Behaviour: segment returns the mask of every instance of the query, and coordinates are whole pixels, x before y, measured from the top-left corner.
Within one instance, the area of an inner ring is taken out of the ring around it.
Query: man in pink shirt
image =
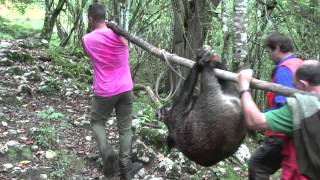
[[[88,13],[89,22],[93,31],[87,34],[83,38],[83,49],[90,59],[93,66],[93,91],[94,95],[92,100],[91,115],[91,127],[94,133],[103,162],[103,170],[106,177],[111,177],[117,175],[120,166],[120,173],[121,179],[131,179],[137,169],[138,163],[133,164],[131,160],[131,154],[132,134],[131,130],[132,124],[132,119],[131,115],[132,111],[133,93],[132,95],[133,83],[131,76],[128,58],[129,56],[128,43],[124,38],[118,35],[106,26],[105,22],[106,16],[106,12],[104,8],[101,4],[95,3],[89,6]],[[119,134],[119,144],[120,142],[119,157],[115,152],[112,146],[108,142],[106,138],[105,124],[114,108],[115,109]]]

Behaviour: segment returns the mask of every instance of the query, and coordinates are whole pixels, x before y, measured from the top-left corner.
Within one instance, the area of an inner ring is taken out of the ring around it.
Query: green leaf
[[[48,159],[51,159],[57,156],[57,153],[51,150],[47,150],[49,151],[46,151],[45,157]]]
[[[41,111],[39,112],[37,112],[36,115],[38,118],[43,119],[47,118],[48,116],[49,115],[45,112]]]
[[[65,116],[61,113],[59,112],[55,112],[53,113],[47,116],[49,117],[46,118],[51,119],[57,119]]]

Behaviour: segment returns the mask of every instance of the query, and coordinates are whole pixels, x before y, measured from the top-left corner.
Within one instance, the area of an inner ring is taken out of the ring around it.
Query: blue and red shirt
[[[287,56],[280,61],[276,63],[276,66],[273,71],[272,76],[272,82],[278,84],[288,87],[292,88],[296,87],[294,86],[293,77],[295,72],[302,63],[304,61],[300,60],[302,59],[296,58],[294,54]],[[268,110],[275,109],[277,109],[283,106],[286,102],[286,97],[282,95],[271,92],[268,92],[267,97],[268,102],[267,106]]]
[[[282,59],[281,61],[277,62],[272,74],[272,82],[275,83],[292,88],[294,88],[293,76],[297,69],[299,68],[303,61],[295,56],[295,55],[291,54]],[[268,110],[277,109],[283,106],[286,102],[286,97],[282,95],[274,93],[275,92],[268,92],[267,95],[267,106]],[[275,136],[273,135],[280,136],[284,136],[284,134],[275,133],[271,131],[266,131],[265,134],[267,136]]]

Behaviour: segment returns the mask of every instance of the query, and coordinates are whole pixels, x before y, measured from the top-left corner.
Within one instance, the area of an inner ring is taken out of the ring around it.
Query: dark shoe
[[[103,165],[103,170],[105,177],[110,178],[114,176],[119,175],[120,171],[119,170],[119,160],[118,155],[114,154],[111,155],[106,158],[106,160],[104,160]]]
[[[130,171],[125,173],[121,173],[121,177],[120,180],[131,180],[134,176],[137,173],[143,168],[143,164],[138,162],[134,162],[132,165],[132,167]]]

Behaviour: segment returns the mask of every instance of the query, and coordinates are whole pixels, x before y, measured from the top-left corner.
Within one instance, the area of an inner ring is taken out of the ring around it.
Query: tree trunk
[[[45,15],[43,27],[40,37],[42,38],[46,36],[45,32],[46,33],[47,32],[46,27],[50,26],[49,25],[50,20],[52,12],[52,9],[51,11],[54,1],[55,0],[45,0]]]
[[[73,43],[78,47],[81,45],[82,37],[83,36],[85,31],[85,27],[83,21],[83,14],[84,8],[87,2],[86,0],[75,0],[77,1],[73,1],[73,4],[69,3],[68,5],[71,16],[69,17],[70,21],[69,19],[70,24],[72,24],[72,28],[69,30],[68,35],[68,36],[63,39],[60,44],[63,47],[65,47],[69,42],[72,37],[73,37]]]
[[[247,0],[235,0],[234,3],[233,25],[234,31],[234,60],[232,68],[234,72],[245,67],[245,63],[244,61],[247,54],[247,25],[248,21],[247,14]]]
[[[115,21],[117,24],[121,24],[120,19],[120,4],[118,0],[113,0],[113,13],[111,13],[115,16],[113,17]]]
[[[203,45],[210,23],[212,15],[212,12],[210,8],[210,4],[205,0],[193,0],[189,1],[183,0],[174,0],[172,1],[174,13],[173,43],[173,52],[180,56],[188,58],[193,58],[195,55],[195,51]]]
[[[114,0],[109,0],[108,3],[107,20],[108,18],[109,21],[114,20],[114,16],[113,11],[114,13],[114,7],[113,9],[114,5]]]
[[[123,0],[121,8],[121,12],[122,24],[121,24],[124,29],[128,31],[129,29],[129,20],[130,10],[131,4],[131,0]]]
[[[221,60],[222,62],[226,67],[227,63],[227,54],[228,54],[230,34],[228,24],[228,18],[229,20],[228,11],[228,1],[226,0],[222,0],[221,5],[222,26],[222,30],[224,38],[223,37],[224,41],[223,50],[221,56]]]
[[[60,40],[60,42],[63,42],[68,36],[68,34],[62,25],[62,24],[59,19],[57,19],[56,24],[58,36]]]
[[[195,55],[197,49],[203,46],[209,27],[213,13],[210,4],[207,0],[172,0],[173,11],[174,15],[173,24],[173,39],[172,52],[179,56],[191,59],[194,59]],[[177,86],[179,81],[179,77],[177,77],[175,73],[169,70],[169,74],[174,80],[174,85]],[[186,69],[181,69],[182,74],[186,74]],[[214,8],[215,9],[217,4],[213,4]],[[219,2],[218,0],[213,2]],[[179,88],[178,86],[174,88]]]
[[[251,65],[250,69],[254,69],[255,75],[259,80],[262,76],[262,73],[265,72],[262,68],[263,63],[264,47],[260,45],[263,44],[263,39],[261,38],[265,33],[266,27],[267,29],[267,24],[271,22],[272,19],[271,16],[276,6],[276,2],[272,3],[269,0],[267,5],[263,0],[260,1],[256,1],[255,6],[255,16],[262,16],[263,18],[256,19],[258,20],[252,23],[258,24],[260,25],[255,26],[250,36],[251,42],[253,42],[248,50],[247,57],[247,63]],[[266,101],[265,91],[254,91],[254,93],[253,94],[257,104],[260,108],[265,109]],[[260,15],[259,11],[263,13]]]
[[[108,11],[109,18],[107,19],[114,21],[122,27],[127,30],[129,29],[129,19],[131,3],[131,0],[110,0],[108,4],[109,13]]]
[[[66,0],[59,0],[57,5],[54,10],[52,10],[54,3],[54,1],[48,0],[46,0],[46,10],[44,23],[42,31],[40,37],[45,40],[50,41],[52,35],[53,29],[55,25],[57,18],[61,11],[63,7],[66,2]]]
[[[84,18],[88,18],[83,16],[83,11],[86,11],[85,6],[86,8],[87,0],[82,0],[80,1],[81,3],[81,9],[79,9],[79,19],[78,23],[77,23],[75,28],[76,30],[75,29],[75,34],[73,39],[74,43],[77,43],[79,48],[80,47],[82,46],[82,38],[84,35],[86,31],[84,23]]]

